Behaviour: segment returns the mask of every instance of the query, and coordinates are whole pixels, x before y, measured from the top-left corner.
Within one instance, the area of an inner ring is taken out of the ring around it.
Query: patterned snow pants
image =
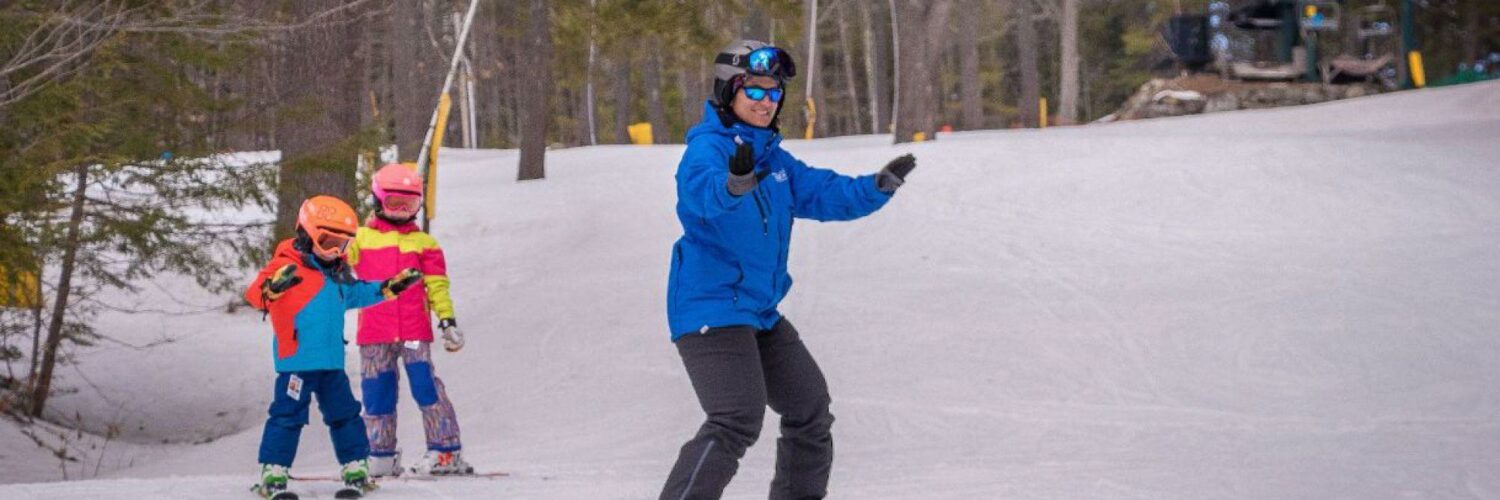
[[[455,412],[442,382],[436,375],[431,362],[431,342],[409,342],[403,343],[360,345],[363,404],[371,456],[390,456],[395,454],[397,447],[397,421],[396,410],[399,388],[398,360],[405,365],[411,393],[421,412],[425,431],[427,449],[437,451],[455,451],[461,448],[459,427]]]

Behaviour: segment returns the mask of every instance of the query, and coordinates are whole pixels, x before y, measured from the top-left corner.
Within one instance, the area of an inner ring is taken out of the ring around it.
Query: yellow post
[[[433,140],[429,151],[428,158],[427,178],[424,180],[426,192],[424,196],[424,220],[436,219],[436,184],[438,173],[438,156],[452,103],[450,96],[446,93],[441,95],[438,110],[438,125],[434,130]]]
[[[806,101],[807,119],[807,124],[804,138],[809,140],[814,138],[814,133],[817,117],[817,113],[815,103],[812,97],[808,97]]]
[[[1048,128],[1048,113],[1047,98],[1042,96],[1039,100],[1039,122],[1040,128]]]
[[[1423,67],[1422,54],[1418,51],[1412,51],[1408,54],[1409,62],[1409,69],[1411,78],[1413,83],[1416,88],[1421,88],[1425,87],[1425,72]]]
[[[639,145],[650,145],[654,143],[652,126],[648,121],[634,124],[628,126],[628,131],[632,144]]]
[[[918,131],[913,133],[913,142],[925,142],[926,138],[925,132]]]

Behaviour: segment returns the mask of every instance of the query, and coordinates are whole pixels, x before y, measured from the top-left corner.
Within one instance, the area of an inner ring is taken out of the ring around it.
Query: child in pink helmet
[[[411,393],[421,412],[426,435],[426,453],[411,470],[421,474],[471,474],[474,469],[462,459],[459,425],[452,405],[431,361],[431,345],[434,340],[431,316],[436,315],[446,351],[456,352],[464,346],[464,336],[456,324],[443,252],[433,237],[422,230],[414,220],[421,207],[425,191],[421,177],[402,164],[388,164],[375,173],[372,185],[375,213],[358,230],[348,259],[361,279],[383,279],[409,266],[422,270],[424,278],[412,294],[360,311],[357,338],[360,351],[364,417],[371,449],[371,476],[399,475],[402,471],[397,441],[398,364],[404,365]]]

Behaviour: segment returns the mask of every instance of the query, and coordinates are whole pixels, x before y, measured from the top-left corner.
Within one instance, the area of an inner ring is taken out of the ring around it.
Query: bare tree
[[[610,62],[613,71],[612,88],[616,139],[617,143],[626,144],[632,143],[628,132],[633,116],[632,104],[630,56],[627,51],[620,50]]]
[[[938,105],[937,83],[938,78],[937,57],[940,53],[939,30],[944,29],[951,0],[926,1],[922,0],[893,0],[893,19],[897,19],[897,60],[896,79],[898,88],[895,116],[895,142],[911,142],[919,132],[929,139],[935,139]]]
[[[984,108],[982,98],[982,84],[979,73],[978,27],[981,2],[977,0],[963,0],[962,10],[964,13],[958,16],[958,36],[960,63],[960,89],[962,108],[962,124],[964,129],[971,130],[984,128]]]
[[[661,144],[669,142],[669,128],[666,118],[664,101],[661,90],[663,60],[661,54],[661,40],[656,36],[650,35],[648,45],[651,50],[643,70],[642,84],[644,88],[647,100],[647,106],[648,120],[652,128],[652,141],[656,144]]]
[[[524,94],[521,98],[521,138],[518,180],[529,180],[545,178],[545,158],[548,125],[551,121],[549,101],[550,89],[552,84],[550,67],[552,56],[550,8],[548,0],[529,0],[525,44],[528,49],[529,59],[521,70],[524,74],[521,85]]]
[[[438,50],[430,48],[429,36],[435,23],[434,18],[441,18],[434,11],[431,0],[393,0],[394,9],[389,17],[388,42],[391,62],[394,133],[400,161],[416,161],[431,118],[439,98],[437,94],[446,67]]]
[[[889,44],[885,36],[888,31],[876,28],[877,24],[872,17],[872,4],[878,6],[884,3],[879,0],[860,0],[859,4],[863,23],[867,88],[872,134],[888,133],[891,101],[888,95],[889,84],[885,64],[890,57]]]
[[[284,92],[279,97],[283,111],[278,118],[276,128],[282,154],[278,192],[277,235],[291,235],[297,211],[303,199],[315,194],[329,194],[349,201],[354,195],[356,140],[361,127],[360,95],[364,80],[361,76],[359,22],[305,28],[289,32],[278,70]],[[292,3],[289,13],[293,19],[299,19],[343,5],[342,0],[306,0]]]
[[[1061,0],[1061,17],[1059,24],[1061,54],[1060,59],[1061,68],[1058,111],[1060,124],[1073,124],[1077,122],[1078,100],[1080,88],[1079,75],[1080,57],[1078,48],[1079,8],[1080,0]]]
[[[60,272],[60,279],[56,289],[57,295],[52,304],[53,309],[44,347],[41,354],[43,358],[38,368],[38,375],[32,388],[30,415],[40,418],[51,390],[52,375],[57,361],[57,355],[63,336],[64,318],[68,311],[69,301],[73,291],[72,281],[79,245],[81,229],[85,213],[86,191],[88,184],[88,165],[81,164],[74,168],[76,178]],[[32,356],[35,363],[36,353]]]
[[[859,111],[862,106],[859,97],[854,61],[854,53],[851,49],[848,24],[848,19],[853,13],[851,4],[847,1],[838,5],[836,16],[840,49],[839,57],[842,64],[843,76],[846,86],[847,109],[849,113],[847,132],[856,134],[861,132],[861,123]]]
[[[1031,0],[1017,1],[1015,12],[1015,28],[1020,76],[1020,97],[1017,104],[1022,125],[1026,127],[1037,127],[1040,123],[1039,105],[1040,101],[1040,74],[1038,64],[1039,43],[1035,26],[1036,8]]]

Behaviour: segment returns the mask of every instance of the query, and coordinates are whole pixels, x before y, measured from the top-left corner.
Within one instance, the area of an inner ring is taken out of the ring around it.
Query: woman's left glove
[[[892,193],[904,184],[904,178],[916,167],[916,162],[915,157],[911,154],[907,154],[893,160],[884,167],[877,175],[877,186],[880,191],[887,193]]]
[[[444,348],[449,352],[457,352],[465,345],[465,338],[461,330],[457,327],[455,318],[444,318],[439,321],[438,326],[442,333],[442,337],[444,341]]]

